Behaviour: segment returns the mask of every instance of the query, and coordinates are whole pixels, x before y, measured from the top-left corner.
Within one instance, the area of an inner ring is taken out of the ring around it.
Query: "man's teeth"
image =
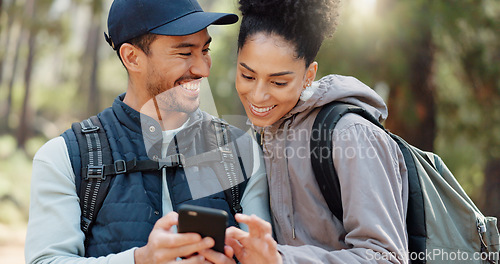
[[[200,87],[200,83],[184,83],[186,84],[182,84],[182,86],[183,88],[188,90],[195,91],[199,89]]]
[[[268,107],[263,108],[259,108],[251,104],[252,109],[256,111],[256,112],[260,112],[261,113],[269,111],[275,107],[275,105]]]

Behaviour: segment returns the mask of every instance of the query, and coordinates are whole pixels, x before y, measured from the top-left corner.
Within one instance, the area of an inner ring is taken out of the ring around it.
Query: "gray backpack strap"
[[[222,166],[214,166],[213,168],[228,200],[233,214],[242,212],[242,208],[240,204],[241,192],[239,184],[244,181],[244,169],[241,168],[242,165],[235,150],[236,142],[231,142],[228,124],[219,119],[214,119],[213,122],[217,144],[221,159]]]
[[[111,179],[104,174],[104,164],[112,164],[112,159],[110,147],[104,130],[97,116],[94,116],[79,123],[75,123],[71,126],[75,133],[79,146],[82,164],[81,171],[81,181],[79,193],[81,212],[81,228],[85,235],[87,242],[91,233],[90,231],[93,224],[106,196]]]

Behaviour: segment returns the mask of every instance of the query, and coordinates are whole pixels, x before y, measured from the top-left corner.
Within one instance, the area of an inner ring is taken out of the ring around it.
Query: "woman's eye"
[[[189,56],[192,54],[190,53],[179,53],[179,55],[184,56]]]
[[[248,80],[253,80],[254,78],[250,76],[244,75],[246,74],[241,74],[242,77]]]
[[[210,48],[205,48],[207,49],[203,49],[202,52],[207,53],[210,51]]]
[[[287,82],[272,82],[277,86],[286,86],[287,84]]]

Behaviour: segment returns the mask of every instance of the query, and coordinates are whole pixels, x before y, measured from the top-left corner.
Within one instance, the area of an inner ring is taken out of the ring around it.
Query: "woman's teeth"
[[[277,105],[269,106],[271,107],[260,108],[255,106],[251,104],[252,105],[250,105],[253,110],[257,112],[261,113],[269,111],[275,107]]]

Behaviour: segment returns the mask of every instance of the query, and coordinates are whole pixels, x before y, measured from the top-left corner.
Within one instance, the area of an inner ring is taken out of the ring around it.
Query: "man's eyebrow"
[[[212,37],[210,37],[204,45],[205,46],[211,43],[212,41]]]
[[[197,47],[198,45],[192,43],[186,42],[182,42],[184,43],[181,43],[173,47],[174,48],[184,48]],[[212,39],[211,36],[203,46],[205,46],[211,43]]]
[[[284,72],[273,73],[268,76],[272,77],[281,76],[289,74],[293,74],[295,72],[289,71],[282,71]],[[244,63],[240,63],[241,67],[242,66],[248,70],[254,73],[255,73],[255,71],[247,65]]]

